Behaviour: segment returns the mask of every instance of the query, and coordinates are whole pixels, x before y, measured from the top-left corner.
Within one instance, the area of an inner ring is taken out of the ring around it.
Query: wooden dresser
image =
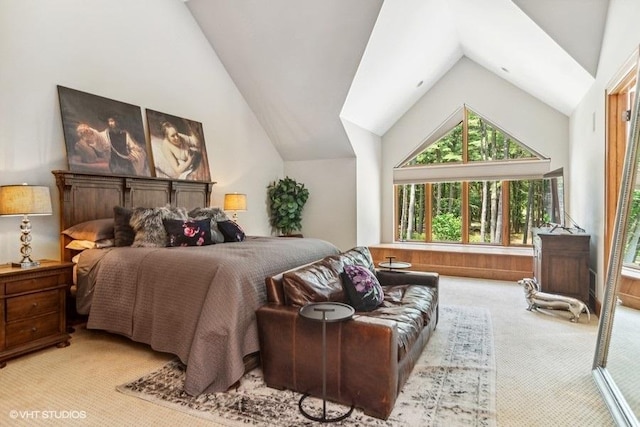
[[[6,264],[0,266],[0,368],[4,367],[8,359],[55,344],[59,347],[68,347],[70,336],[66,333],[65,304],[67,291],[72,282],[73,263],[43,260],[39,267],[25,269],[12,267]]]
[[[535,231],[533,240],[534,248],[534,275],[543,292],[559,294],[576,298],[588,304],[590,303],[589,294],[590,279],[589,274],[590,250],[590,235],[578,232],[570,233],[561,229],[557,229],[551,232],[541,229]]]

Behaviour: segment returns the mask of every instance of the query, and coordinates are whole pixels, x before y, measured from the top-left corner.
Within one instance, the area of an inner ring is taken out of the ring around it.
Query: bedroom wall
[[[329,241],[342,250],[346,250],[356,245],[356,158],[351,158],[302,161],[287,161],[284,165],[284,174],[304,184],[310,194],[303,211],[302,232],[305,237],[321,238]]]
[[[51,170],[67,168],[65,149],[56,85],[61,85],[143,107],[156,110],[202,122],[212,178],[217,184],[213,191],[213,204],[220,206],[225,192],[243,192],[248,194],[248,212],[239,213],[239,222],[249,234],[270,234],[265,201],[267,183],[283,175],[283,162],[203,35],[183,2],[179,0],[9,0],[0,2],[0,52],[3,56],[0,73],[0,184],[29,183],[49,186],[54,200],[54,216],[32,218],[33,258],[59,259],[57,200],[58,194]],[[19,217],[0,218],[0,263],[19,260]]]
[[[382,138],[382,242],[393,242],[393,186],[392,169],[407,155],[416,148],[458,108],[465,104],[534,150],[551,159],[550,171],[564,166],[565,174],[570,170],[568,153],[569,139],[569,118],[464,56],[443,78],[420,99]],[[571,187],[564,190],[570,195]],[[572,207],[568,203],[568,211],[572,212]]]
[[[311,193],[303,212],[302,233],[305,237],[322,238],[333,243],[342,250],[347,250],[355,246],[380,243],[380,180],[381,160],[380,137],[346,120],[341,120],[356,155],[354,158],[348,158],[302,161],[286,161],[284,165],[285,175],[305,184]]]
[[[605,109],[606,103],[605,91],[614,77],[640,44],[640,28],[637,24],[640,19],[640,2],[624,0],[610,0],[606,28],[595,83],[572,115],[570,122],[570,145],[569,156],[572,167],[568,179],[573,183],[570,201],[572,208],[571,213],[575,220],[591,234],[591,246],[592,268],[596,271],[597,297],[601,302],[604,296],[603,285],[606,279],[606,267],[604,263],[604,194],[606,122]]]
[[[356,204],[356,241],[354,245],[365,246],[379,243],[381,236],[381,186],[381,137],[347,120],[341,119],[356,155],[356,192],[355,196]]]

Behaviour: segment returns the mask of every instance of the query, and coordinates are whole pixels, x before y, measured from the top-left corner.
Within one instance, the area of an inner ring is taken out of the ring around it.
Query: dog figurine
[[[539,308],[548,309],[559,309],[568,310],[573,315],[570,322],[578,322],[582,312],[586,312],[590,322],[590,312],[587,305],[581,301],[575,298],[554,294],[540,292],[539,285],[535,279],[529,278],[525,278],[518,281],[518,284],[524,287],[525,297],[529,305],[527,311],[535,310]]]

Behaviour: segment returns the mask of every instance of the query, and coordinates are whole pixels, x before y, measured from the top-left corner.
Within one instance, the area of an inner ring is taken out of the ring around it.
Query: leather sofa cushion
[[[438,297],[436,288],[412,285],[399,285],[383,287],[385,295],[384,302],[376,310],[369,312],[357,312],[360,316],[368,318],[386,319],[393,322],[398,333],[398,360],[402,360],[404,356],[412,347],[420,335],[424,326],[430,322],[434,315],[434,307]]]
[[[345,302],[345,295],[343,290],[339,273],[328,264],[322,261],[317,262],[290,272],[285,273],[282,280],[286,304],[296,306],[302,306],[311,302],[323,302],[328,301],[341,302]]]
[[[355,247],[343,253],[328,256],[318,262],[323,262],[333,269],[339,274],[343,271],[345,265],[357,265],[365,267],[372,272],[375,272],[374,264],[368,247]]]
[[[302,306],[311,302],[323,302],[327,301],[342,302],[347,302],[347,298],[344,292],[340,275],[343,271],[345,265],[361,265],[373,271],[374,266],[370,252],[367,247],[355,247],[343,253],[326,257],[316,262],[288,272],[284,273],[282,282],[286,305]]]

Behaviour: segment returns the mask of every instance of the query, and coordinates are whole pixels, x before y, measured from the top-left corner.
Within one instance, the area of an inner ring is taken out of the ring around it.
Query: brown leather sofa
[[[374,268],[370,252],[367,247],[357,247],[348,251],[265,279],[268,304],[257,310],[261,360],[265,383],[271,388],[288,389],[322,398],[322,326],[319,322],[303,318],[298,312],[304,303],[329,301],[348,302],[339,276],[346,264],[364,265],[374,272],[384,291],[384,302],[372,311],[357,312],[351,320],[326,324],[327,352],[327,368],[326,395],[328,400],[363,409],[366,414],[386,420],[393,409],[397,397],[436,326],[438,319],[438,289],[439,277],[437,273],[380,270]]]

